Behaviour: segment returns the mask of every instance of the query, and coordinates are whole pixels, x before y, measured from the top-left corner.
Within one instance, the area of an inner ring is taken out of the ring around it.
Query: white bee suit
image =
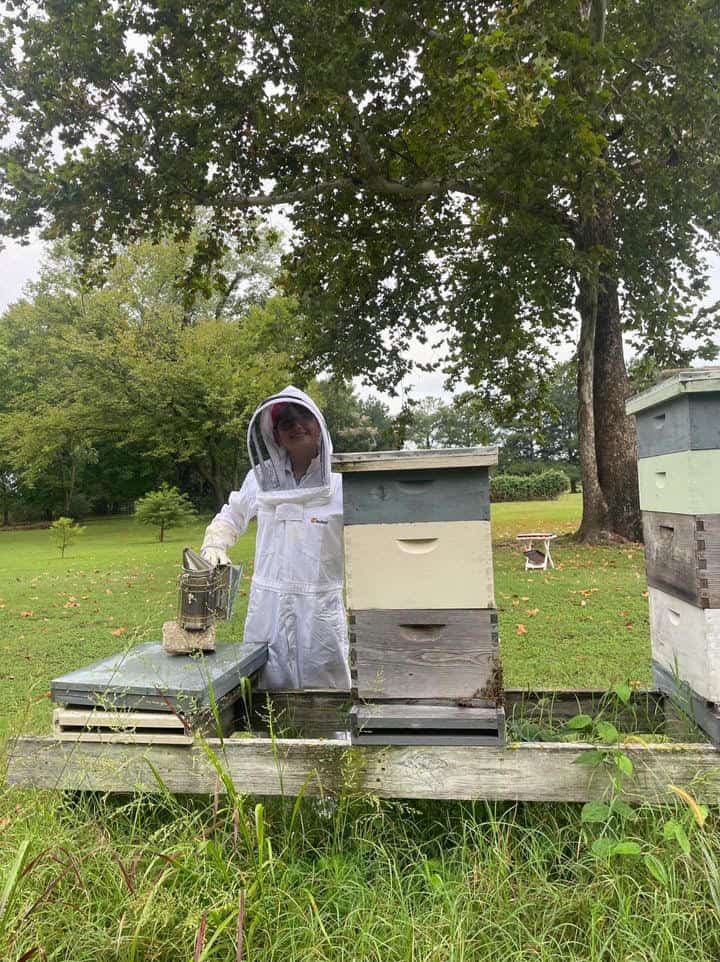
[[[203,543],[203,553],[212,559],[220,557],[235,543],[255,515],[258,521],[255,562],[244,634],[246,642],[268,642],[269,656],[260,678],[261,688],[328,688],[349,689],[347,626],[342,596],[343,582],[343,515],[341,475],[330,473],[332,443],[322,414],[308,395],[292,386],[263,402],[255,411],[248,430],[248,447],[252,466],[240,490],[232,492],[227,503],[208,526]],[[311,410],[322,430],[318,454],[300,481],[295,481],[287,452],[275,441],[271,411],[274,405],[287,401]]]

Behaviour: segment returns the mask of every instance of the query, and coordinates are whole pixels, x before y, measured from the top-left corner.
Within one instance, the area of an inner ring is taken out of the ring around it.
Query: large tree
[[[527,380],[543,375],[581,314],[578,362],[580,454],[583,467],[584,537],[608,528],[633,537],[639,530],[634,433],[623,409],[628,386],[621,341],[625,330],[669,359],[686,334],[707,335],[712,318],[695,316],[690,306],[706,290],[703,244],[716,243],[720,229],[718,185],[720,0],[496,0],[397,0],[359,5],[348,0],[185,0],[14,1],[3,21],[5,127],[15,139],[4,152],[3,231],[19,236],[41,224],[49,235],[70,234],[85,251],[112,253],[119,238],[168,229],[187,235],[201,206],[210,223],[190,276],[206,284],[228,236],[251,236],[253,211],[286,205],[296,233],[287,279],[313,321],[316,362],[392,387],[408,366],[408,347],[434,325],[446,339],[448,370],[507,407],[522,399]]]

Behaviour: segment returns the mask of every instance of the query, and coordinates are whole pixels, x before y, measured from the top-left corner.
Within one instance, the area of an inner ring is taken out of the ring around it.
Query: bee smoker
[[[183,552],[183,570],[179,578],[178,623],[182,629],[193,631],[204,631],[217,621],[228,620],[231,616],[235,598],[242,571],[242,566],[228,565],[212,566],[198,553],[186,547]]]
[[[233,565],[212,566],[198,553],[186,547],[183,552],[183,568],[179,580],[177,617],[175,621],[168,621],[163,624],[163,650],[169,654],[185,654],[200,651],[206,652],[215,650],[215,622],[229,619],[232,615],[233,606],[242,573],[242,567]]]

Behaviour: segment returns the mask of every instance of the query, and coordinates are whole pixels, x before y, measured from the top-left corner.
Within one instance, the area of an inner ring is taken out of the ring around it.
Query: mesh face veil
[[[279,394],[267,399],[256,410],[248,430],[248,451],[260,492],[266,493],[298,490],[298,483],[294,478],[288,449],[281,441],[282,436],[289,447],[297,445],[310,454],[312,459],[305,475],[300,482],[304,490],[330,487],[330,458],[332,447],[324,420],[319,410],[308,396],[294,388],[289,388]]]

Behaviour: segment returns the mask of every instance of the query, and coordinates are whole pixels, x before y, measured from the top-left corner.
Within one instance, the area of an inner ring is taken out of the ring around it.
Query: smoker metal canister
[[[178,616],[177,620],[181,627],[190,630],[204,630],[217,620],[227,620],[231,617],[235,598],[242,573],[242,566],[230,565],[212,566],[198,553],[186,548],[183,553],[184,566],[179,581]]]

